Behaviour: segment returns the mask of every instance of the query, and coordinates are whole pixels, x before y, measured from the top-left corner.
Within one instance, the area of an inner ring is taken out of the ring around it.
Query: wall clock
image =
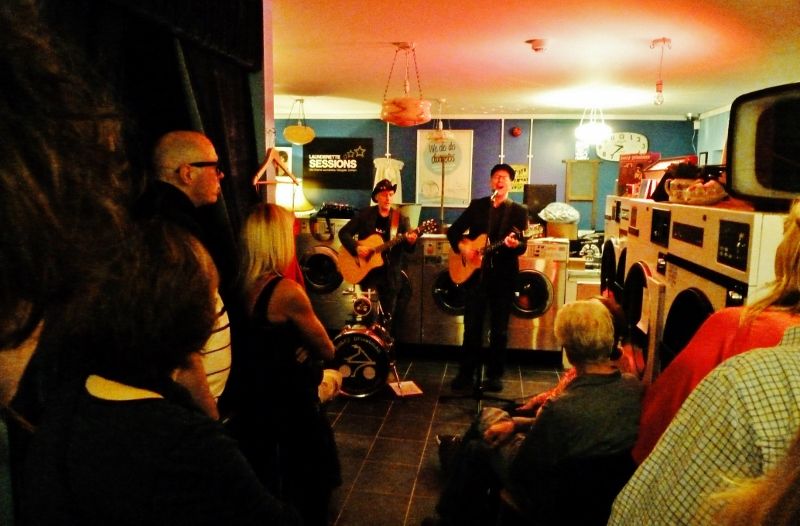
[[[606,140],[596,145],[596,155],[602,159],[612,161],[618,161],[621,154],[633,154],[646,153],[648,150],[648,140],[646,136],[642,134],[631,132],[615,132]]]

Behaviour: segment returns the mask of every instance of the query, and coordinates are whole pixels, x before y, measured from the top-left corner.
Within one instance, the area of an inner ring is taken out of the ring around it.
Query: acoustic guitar
[[[340,271],[345,280],[351,283],[359,283],[371,270],[384,264],[382,253],[390,249],[400,242],[404,241],[409,233],[414,232],[420,235],[438,230],[438,226],[433,218],[425,221],[413,230],[399,234],[389,241],[384,242],[382,237],[377,233],[357,242],[359,246],[365,246],[371,249],[367,256],[354,256],[345,250],[339,260]]]
[[[474,257],[468,259],[463,254],[455,252],[451,250],[448,261],[448,269],[451,280],[457,285],[464,283],[481,267],[483,257],[495,251],[503,245],[505,238],[486,246],[487,234],[480,234],[474,239],[465,237],[460,241],[459,245],[464,245],[476,251]],[[520,243],[524,243],[533,236],[533,229],[529,228],[522,232],[517,229],[512,229],[511,233],[520,240]]]

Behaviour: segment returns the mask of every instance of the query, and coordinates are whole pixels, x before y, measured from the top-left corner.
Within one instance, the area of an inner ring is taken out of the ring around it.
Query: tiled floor
[[[466,429],[477,411],[478,402],[472,398],[448,399],[439,396],[452,394],[448,384],[457,371],[457,362],[453,354],[446,355],[431,349],[401,349],[397,351],[398,372],[403,379],[414,381],[423,391],[422,395],[400,398],[387,385],[367,398],[340,398],[328,405],[328,413],[334,427],[343,473],[343,483],[334,496],[334,503],[338,513],[334,526],[418,526],[424,517],[433,514],[441,483],[435,434],[458,434]],[[554,357],[553,353],[531,353],[527,356],[510,357],[502,392],[491,394],[510,399],[520,400],[554,386],[561,372],[559,355]],[[483,404],[504,405],[483,400]]]

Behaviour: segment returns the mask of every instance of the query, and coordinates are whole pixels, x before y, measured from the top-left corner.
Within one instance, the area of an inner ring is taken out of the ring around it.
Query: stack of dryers
[[[663,210],[652,200],[628,198],[621,198],[622,208],[628,211],[627,237],[622,299],[621,304],[628,320],[636,365],[641,376],[648,380],[652,378],[655,362],[648,358],[656,355],[656,346],[661,338],[665,288],[663,272],[667,247],[664,232],[668,235],[670,224],[663,221]]]
[[[343,249],[338,237],[338,231],[347,223],[349,219],[325,218],[302,218],[300,232],[296,239],[297,257],[303,273],[308,294],[315,312],[325,328],[331,332],[339,332],[352,317],[354,293],[353,286],[345,282],[340,272],[338,259]]]
[[[518,277],[508,332],[508,348],[547,351],[560,351],[553,331],[555,315],[565,301],[567,268],[569,256],[569,240],[558,238],[539,238],[529,240],[527,250],[519,259],[520,271]]]
[[[653,234],[662,238],[668,237],[669,246],[664,257],[666,264],[664,271],[666,288],[665,295],[663,338],[659,351],[662,369],[685,346],[701,323],[712,312],[728,306],[746,305],[753,302],[774,278],[775,251],[781,241],[786,214],[731,210],[717,207],[705,207],[677,204],[659,204],[656,209],[663,208],[659,226],[654,216]],[[668,221],[671,225],[671,230],[664,226]]]

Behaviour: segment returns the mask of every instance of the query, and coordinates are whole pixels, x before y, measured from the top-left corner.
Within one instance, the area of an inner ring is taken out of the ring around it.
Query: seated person
[[[476,525],[485,524],[493,506],[486,500],[487,492],[500,486],[506,487],[525,515],[546,521],[555,520],[565,511],[556,507],[563,496],[551,493],[551,484],[543,481],[567,462],[583,459],[617,455],[625,460],[636,437],[642,388],[638,379],[629,375],[623,375],[611,361],[610,356],[615,347],[612,316],[599,301],[584,300],[570,303],[559,310],[555,322],[555,333],[576,370],[576,376],[559,395],[548,400],[535,418],[509,417],[498,413],[497,408],[487,408],[482,412],[481,419],[467,433],[455,457],[448,480],[437,505],[441,524]]]
[[[173,225],[147,224],[143,232],[131,231],[116,263],[117,272],[110,273],[85,294],[75,298],[61,311],[61,345],[83,357],[82,375],[64,384],[47,406],[30,447],[23,479],[22,508],[25,524],[151,524],[220,525],[300,524],[298,515],[271,495],[260,483],[233,440],[194,404],[188,392],[173,380],[175,374],[206,341],[215,321],[216,274],[205,273],[211,261],[198,242]]]
[[[615,348],[610,357],[617,366],[621,372],[639,376],[639,372],[636,367],[632,349],[628,341],[628,329],[626,316],[621,307],[611,297],[597,296],[590,299],[598,301],[608,309],[613,319]],[[550,389],[532,397],[524,404],[515,409],[514,413],[523,414],[535,414],[547,400],[561,393],[576,376],[577,372],[574,367],[564,372],[560,377],[557,385]]]
[[[652,452],[639,467],[615,500],[609,525],[678,524],[704,525],[716,524],[714,517],[722,502],[707,501],[711,495],[725,489],[732,480],[759,476],[780,463],[785,456],[800,426],[800,326],[787,329],[779,347],[752,350],[727,360],[714,369],[689,395]]]
[[[776,251],[775,260],[775,280],[770,290],[758,301],[745,307],[726,308],[712,314],[704,323],[686,346],[647,389],[643,401],[639,436],[632,452],[635,461],[640,464],[652,450],[686,398],[700,381],[714,368],[728,358],[752,349],[777,345],[785,331],[789,327],[800,324],[800,269],[797,265],[800,260],[800,200],[793,204],[785,223],[783,238]]]

